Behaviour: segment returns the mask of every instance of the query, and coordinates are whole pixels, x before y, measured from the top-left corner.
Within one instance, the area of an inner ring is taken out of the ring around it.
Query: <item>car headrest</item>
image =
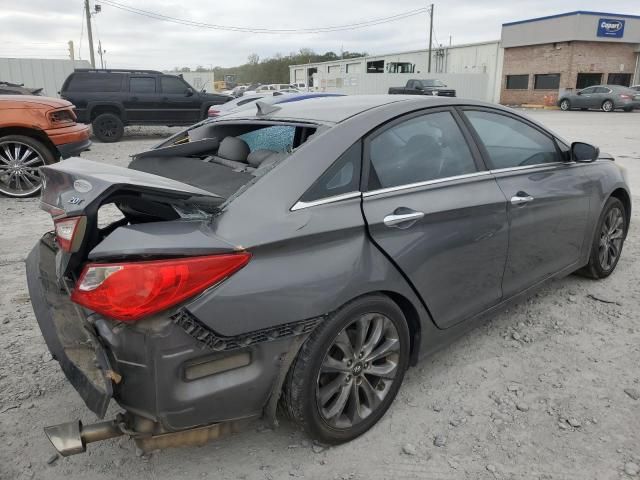
[[[253,167],[257,167],[266,159],[270,156],[276,153],[275,151],[266,149],[259,149],[250,153],[247,158],[247,162]]]
[[[250,152],[250,148],[246,142],[236,137],[229,136],[224,138],[220,144],[217,155],[225,159],[240,162],[247,163],[247,158]]]
[[[429,135],[419,134],[410,138],[405,147],[405,150],[409,155],[429,153],[432,155],[441,155],[442,149],[437,140]]]

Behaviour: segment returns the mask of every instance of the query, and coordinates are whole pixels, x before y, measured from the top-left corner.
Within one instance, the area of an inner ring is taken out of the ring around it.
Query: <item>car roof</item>
[[[487,105],[486,103],[448,97],[404,95],[369,95],[335,96],[316,98],[309,98],[304,101],[295,101],[276,104],[277,109],[266,115],[257,116],[257,109],[244,109],[226,116],[224,120],[243,119],[296,120],[308,121],[316,123],[339,123],[354,116],[369,110],[400,102],[413,102],[417,107],[440,106],[467,104]]]

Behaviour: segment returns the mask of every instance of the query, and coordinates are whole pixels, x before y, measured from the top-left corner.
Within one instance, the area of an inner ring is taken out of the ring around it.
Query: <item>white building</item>
[[[91,68],[90,62],[83,60],[43,59],[0,58],[0,81],[4,81],[17,84],[24,84],[25,87],[34,88],[43,88],[43,95],[57,97],[64,81],[75,68]]]
[[[440,78],[449,86],[457,90],[458,96],[496,102],[499,100],[503,59],[503,50],[499,41],[432,48],[431,73],[428,73],[428,50],[426,49],[325,62],[290,66],[290,83],[304,82],[314,90],[331,91],[352,94],[385,94],[390,86],[402,86],[411,78]]]

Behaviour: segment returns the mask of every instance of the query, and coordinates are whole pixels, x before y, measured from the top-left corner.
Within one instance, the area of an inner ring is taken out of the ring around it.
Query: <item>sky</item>
[[[279,53],[285,55],[303,48],[310,48],[317,52],[366,51],[370,55],[425,48],[428,42],[428,13],[366,28],[335,32],[308,34],[262,34],[224,31],[180,25],[134,14],[94,0],[90,0],[90,5],[101,4],[102,11],[93,17],[95,50],[99,38],[105,51],[104,58],[109,68],[171,69],[175,67],[218,66],[228,67],[245,63],[249,55],[254,53],[263,59]],[[211,24],[273,29],[312,28],[355,23],[426,7],[428,2],[417,0],[333,0],[312,1],[292,0],[237,0],[233,1],[189,0],[116,0],[119,4],[171,17]],[[68,40],[74,41],[77,58],[90,59],[82,0],[0,0],[0,57],[41,58],[68,58]],[[435,0],[434,30],[437,43],[448,44],[450,35],[454,44],[499,40],[501,23],[578,10],[585,10],[640,15],[640,0],[613,0],[608,2],[585,0]]]

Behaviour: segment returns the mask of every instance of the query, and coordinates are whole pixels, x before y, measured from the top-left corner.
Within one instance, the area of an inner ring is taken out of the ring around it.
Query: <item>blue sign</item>
[[[598,22],[597,36],[601,37],[622,38],[624,33],[625,21],[623,20],[600,18]]]

